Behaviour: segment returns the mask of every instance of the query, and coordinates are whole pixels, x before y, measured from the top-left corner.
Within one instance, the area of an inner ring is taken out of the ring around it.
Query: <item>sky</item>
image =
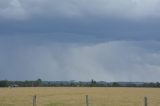
[[[35,80],[39,78],[43,80],[70,81],[70,80],[83,81],[89,81],[93,79],[97,81],[117,81],[160,82],[160,27],[160,0],[0,0],[0,80],[6,79],[9,80]]]

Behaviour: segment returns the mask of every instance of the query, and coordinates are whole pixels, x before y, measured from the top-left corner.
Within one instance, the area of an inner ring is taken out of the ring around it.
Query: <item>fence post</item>
[[[87,94],[86,97],[86,106],[89,106],[89,99]]]
[[[36,106],[36,96],[37,95],[33,96],[33,106]]]
[[[147,97],[144,97],[144,106],[148,106],[147,99]]]

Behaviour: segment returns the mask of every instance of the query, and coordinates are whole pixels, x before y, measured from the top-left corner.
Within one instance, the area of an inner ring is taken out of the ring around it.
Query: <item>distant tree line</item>
[[[9,85],[9,81],[5,80],[1,80],[0,83],[0,87],[8,87]]]
[[[80,82],[72,81],[43,81],[40,79],[38,79],[34,81],[27,81],[29,80],[23,81],[12,81],[4,80],[0,80],[0,87],[151,87],[160,88],[160,84],[159,82],[153,83],[154,82],[149,83],[139,82],[108,82],[100,81],[98,82],[94,80],[88,81],[90,82],[86,82],[78,81]]]
[[[26,81],[28,80],[24,81],[15,81],[1,80],[0,83],[0,87],[36,87],[43,86],[43,83],[41,79],[38,79],[34,81]]]

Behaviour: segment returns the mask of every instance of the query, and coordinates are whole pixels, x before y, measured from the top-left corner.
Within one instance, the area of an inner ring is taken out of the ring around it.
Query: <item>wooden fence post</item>
[[[144,97],[144,106],[148,106],[147,99],[147,97]]]
[[[87,94],[86,97],[86,106],[89,106],[89,99]]]
[[[37,95],[33,96],[33,106],[36,106],[36,96]]]

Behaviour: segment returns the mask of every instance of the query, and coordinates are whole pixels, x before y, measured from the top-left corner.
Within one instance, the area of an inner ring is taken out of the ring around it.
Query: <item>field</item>
[[[90,106],[143,106],[143,102],[144,96],[148,96],[148,105],[151,106],[160,106],[160,89],[156,88],[84,88],[72,88],[68,87],[68,88],[63,87],[51,88],[47,88],[41,87],[43,88],[0,88],[0,106],[32,106],[32,101],[33,95],[37,95],[37,106],[85,106],[85,95],[89,95],[89,98]]]

